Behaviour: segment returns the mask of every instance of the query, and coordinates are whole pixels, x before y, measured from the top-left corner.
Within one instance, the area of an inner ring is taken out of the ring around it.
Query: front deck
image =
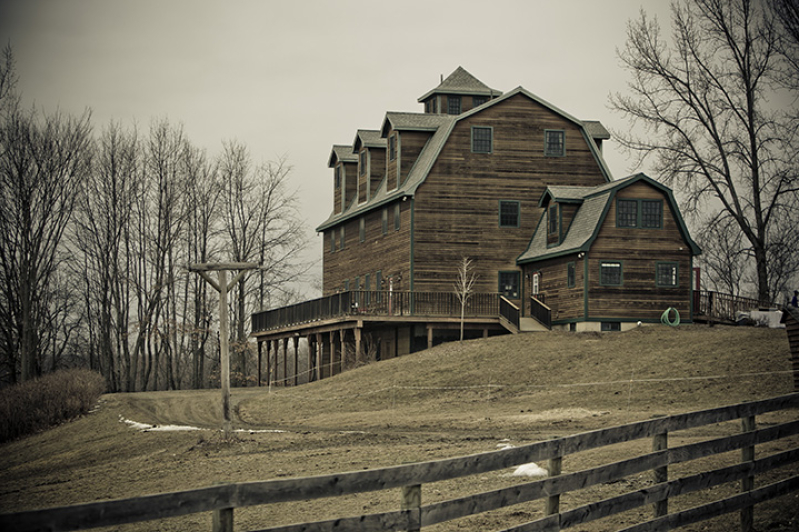
[[[458,338],[461,325],[461,305],[455,293],[391,291],[347,291],[281,308],[252,314],[252,335],[258,341],[259,375],[264,345],[267,352],[267,373],[271,382],[290,384],[320,379],[339,373],[347,367],[369,359],[391,358],[433,346],[437,342]],[[469,338],[519,331],[519,308],[497,293],[475,293],[470,296],[463,312],[464,335]],[[309,346],[307,369],[302,372],[299,351],[299,339],[306,339]],[[294,352],[290,353],[290,343]]]

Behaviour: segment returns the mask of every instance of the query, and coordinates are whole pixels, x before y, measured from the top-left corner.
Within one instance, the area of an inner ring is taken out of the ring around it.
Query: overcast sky
[[[386,111],[424,111],[416,100],[460,65],[490,87],[506,92],[520,85],[579,119],[600,120],[608,129],[626,130],[622,117],[608,110],[608,94],[625,90],[629,75],[620,68],[616,50],[624,46],[627,22],[643,9],[667,26],[669,10],[666,0],[543,1],[533,0],[456,1],[302,0],[262,1],[64,0],[0,0],[0,40],[13,46],[23,101],[49,111],[58,109],[75,115],[90,107],[96,131],[114,119],[146,131],[152,119],[167,117],[172,123],[181,123],[189,139],[213,155],[219,152],[223,140],[237,139],[248,146],[256,162],[286,156],[293,167],[292,181],[300,191],[302,211],[311,230],[326,219],[332,207],[332,171],[325,166],[333,144],[351,144],[357,129],[378,129]],[[635,171],[612,140],[604,142],[605,157],[616,179]],[[320,257],[321,240],[313,235],[311,256]]]

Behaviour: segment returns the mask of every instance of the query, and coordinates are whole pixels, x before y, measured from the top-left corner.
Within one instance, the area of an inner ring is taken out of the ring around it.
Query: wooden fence
[[[793,440],[780,442],[781,451],[756,459],[754,446],[799,434],[799,420],[756,428],[755,415],[799,407],[799,393],[769,399],[654,419],[482,454],[371,470],[304,478],[220,485],[202,489],[103,502],[0,515],[0,529],[10,531],[51,530],[77,530],[168,518],[200,512],[213,512],[213,531],[232,531],[235,508],[401,488],[401,503],[398,511],[267,528],[263,532],[380,531],[416,531],[428,526],[537,499],[544,499],[546,517],[507,529],[502,532],[516,532],[561,530],[645,505],[653,507],[653,519],[624,529],[629,532],[667,530],[740,510],[742,530],[751,530],[753,505],[799,490],[799,477],[793,469],[788,478],[755,488],[755,476],[799,461],[799,449]],[[490,472],[538,461],[549,461],[550,477],[489,492],[424,505],[420,504],[423,484]],[[625,460],[571,473],[560,474],[563,459],[573,453],[651,437],[654,451]],[[558,501],[562,494],[651,471],[656,484],[562,512]],[[739,494],[686,510],[668,513],[668,498],[739,480]],[[678,431],[741,419],[741,431],[728,436],[669,448],[668,435]],[[734,450],[741,450],[741,461],[729,466],[668,480],[669,466]]]

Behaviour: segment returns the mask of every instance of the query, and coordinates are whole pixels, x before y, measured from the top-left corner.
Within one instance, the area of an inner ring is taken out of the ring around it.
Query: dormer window
[[[559,226],[558,221],[558,208],[557,204],[554,204],[549,207],[548,213],[549,211],[548,219],[549,217],[548,232],[550,235],[557,234]]]
[[[336,190],[340,189],[341,185],[341,164],[337,164],[334,171],[335,180],[335,188]]]
[[[366,173],[367,161],[367,154],[366,150],[362,150],[360,153],[359,162],[359,171],[360,175],[365,175]]]
[[[487,102],[488,101],[488,97],[484,96],[473,96],[473,107],[477,107]]]
[[[396,145],[397,137],[396,133],[392,134],[389,138],[389,160],[391,160],[392,161],[396,159]]]
[[[454,96],[450,95],[448,98],[448,114],[453,115],[459,115],[461,112],[461,96]]]

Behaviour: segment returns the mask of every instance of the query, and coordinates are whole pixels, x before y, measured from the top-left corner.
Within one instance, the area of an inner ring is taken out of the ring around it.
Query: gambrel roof
[[[453,72],[436,87],[418,98],[418,102],[422,102],[431,96],[437,94],[472,95],[499,96],[502,92],[489,87],[476,78],[460,66]]]
[[[380,132],[384,140],[391,129],[404,130],[431,131],[432,135],[423,148],[404,182],[397,189],[387,190],[387,181],[384,177],[377,191],[368,201],[361,203],[354,201],[340,213],[333,213],[315,230],[322,231],[349,219],[379,207],[398,198],[414,195],[418,187],[424,182],[457,123],[518,95],[523,95],[576,125],[580,130],[605,179],[610,182],[612,178],[610,171],[593,139],[598,137],[593,137],[583,122],[521,87],[517,88],[480,106],[458,115],[423,113],[390,112],[386,113]],[[599,132],[594,125],[594,132]]]
[[[677,222],[682,236],[694,255],[699,255],[701,250],[691,238],[672,193],[671,189],[657,182],[642,173],[638,173],[619,180],[595,187],[581,187],[551,186],[546,189],[538,205],[543,206],[552,201],[560,203],[576,203],[580,205],[562,242],[555,246],[547,246],[546,210],[543,214],[527,248],[517,259],[517,264],[529,263],[575,253],[589,251],[591,245],[597,236],[617,191],[638,182],[643,181],[665,193],[672,213]]]

